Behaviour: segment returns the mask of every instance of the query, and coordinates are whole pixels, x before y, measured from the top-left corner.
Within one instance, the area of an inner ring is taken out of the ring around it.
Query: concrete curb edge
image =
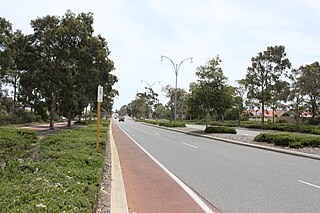
[[[112,213],[127,213],[129,212],[127,202],[125,190],[120,162],[115,142],[113,137],[112,130],[112,124],[110,124],[110,135],[111,157],[111,161],[112,165],[111,172],[111,208],[110,208]]]

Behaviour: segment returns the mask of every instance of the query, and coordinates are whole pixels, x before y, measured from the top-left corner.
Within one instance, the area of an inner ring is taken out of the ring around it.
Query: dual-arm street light
[[[187,60],[190,59],[190,63],[193,63],[193,58],[191,57],[186,58],[183,60],[178,64],[174,63],[169,57],[162,55],[161,56],[161,60],[162,62],[164,57],[165,58],[169,60],[172,64],[174,68],[175,72],[176,79],[175,80],[175,91],[174,108],[174,119],[176,122],[177,112],[177,83],[177,78],[179,69],[182,63]]]

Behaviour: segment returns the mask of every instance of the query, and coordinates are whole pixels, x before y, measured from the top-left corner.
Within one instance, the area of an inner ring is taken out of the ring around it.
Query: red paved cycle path
[[[119,128],[117,124],[112,124],[112,130],[119,155],[125,187],[129,212],[144,213],[167,212],[165,213],[177,212],[189,213],[205,212],[185,191],[146,154]]]

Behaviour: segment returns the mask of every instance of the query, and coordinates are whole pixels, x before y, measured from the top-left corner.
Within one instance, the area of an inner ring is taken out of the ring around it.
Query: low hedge
[[[207,128],[206,126],[205,132],[208,133],[220,133],[235,134],[237,133],[235,129],[230,127],[218,126],[208,126]]]
[[[170,127],[186,127],[185,123],[179,122],[161,122],[160,121],[159,126]]]
[[[173,122],[165,121],[161,120],[163,121],[151,120],[137,120],[135,121],[147,123],[151,124],[156,125],[167,127],[186,127],[185,123],[181,122]]]
[[[257,135],[254,139],[254,141],[261,142],[271,143],[277,146],[284,146],[292,148],[314,147],[320,147],[320,138],[319,136],[311,135],[304,135],[292,133],[264,133]]]
[[[240,127],[258,129],[274,130],[277,131],[294,132],[307,133],[311,134],[320,135],[320,126],[302,125],[298,126],[293,124],[283,123],[267,124],[263,125],[259,122],[246,121],[242,121]],[[224,126],[233,127],[238,126],[236,122],[232,121],[218,122],[220,121],[214,121],[210,123],[212,124],[210,125],[219,126]]]

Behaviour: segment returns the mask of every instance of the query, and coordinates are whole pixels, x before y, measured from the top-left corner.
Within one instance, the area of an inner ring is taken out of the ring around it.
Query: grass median
[[[100,133],[100,149],[98,154],[95,149],[96,141],[96,125],[91,125],[72,130],[65,130],[53,135],[50,135],[39,141],[35,133],[31,131],[12,129],[0,129],[0,161],[1,165],[0,170],[0,212],[94,212],[97,207],[98,192],[102,178],[106,140],[107,128],[101,128]]]

